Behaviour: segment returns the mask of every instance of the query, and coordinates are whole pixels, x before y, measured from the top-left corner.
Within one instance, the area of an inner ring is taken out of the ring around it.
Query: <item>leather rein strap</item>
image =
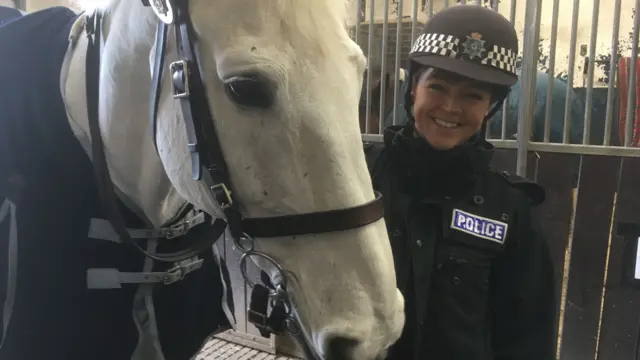
[[[221,236],[228,224],[232,236],[237,239],[247,235],[255,238],[303,235],[349,230],[370,224],[382,218],[384,214],[381,194],[377,193],[375,199],[362,205],[336,210],[262,218],[243,218],[233,195],[230,180],[207,99],[206,90],[195,52],[196,36],[188,15],[188,1],[166,1],[166,6],[173,6],[173,22],[179,60],[170,64],[173,95],[180,103],[188,138],[188,148],[192,163],[192,179],[203,180],[224,213],[226,219],[213,219],[208,215],[207,222],[209,229],[206,236],[189,247],[176,252],[160,254],[151,254],[138,245],[128,234],[123,216],[120,211],[113,183],[110,177],[99,127],[99,89],[101,26],[101,15],[98,11],[86,18],[86,29],[89,43],[86,60],[86,77],[87,104],[93,159],[100,196],[108,219],[124,243],[130,244],[146,256],[162,262],[176,262],[190,258],[207,249]],[[150,122],[155,145],[156,141],[157,120],[168,30],[170,24],[159,20],[156,38],[156,47],[150,103]]]

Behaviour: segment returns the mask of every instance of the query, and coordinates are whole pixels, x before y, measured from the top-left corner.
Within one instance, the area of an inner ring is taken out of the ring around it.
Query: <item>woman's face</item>
[[[488,86],[465,77],[439,70],[426,70],[413,83],[412,93],[414,102],[413,114],[415,121],[416,131],[424,137],[436,150],[448,150],[466,141],[481,129],[485,117],[492,103],[492,97]]]

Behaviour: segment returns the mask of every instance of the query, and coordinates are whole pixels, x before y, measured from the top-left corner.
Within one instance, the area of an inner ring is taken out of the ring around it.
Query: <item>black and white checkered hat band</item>
[[[454,58],[461,58],[464,54],[460,47],[464,40],[451,35],[428,33],[419,36],[414,43],[412,48],[409,54],[419,53],[432,54]],[[495,45],[493,45],[486,53],[478,59],[481,64],[490,66],[516,75],[516,57],[513,51],[509,49]]]
[[[457,57],[460,40],[452,35],[433,34],[421,34],[415,41],[411,50],[411,53],[428,53],[440,55],[442,56]]]

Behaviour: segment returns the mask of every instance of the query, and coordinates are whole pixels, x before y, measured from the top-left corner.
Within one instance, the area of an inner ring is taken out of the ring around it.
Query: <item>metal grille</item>
[[[203,350],[192,360],[299,360],[296,358],[276,355],[261,351],[248,347],[246,347],[223,340],[222,339],[214,338],[204,346]]]

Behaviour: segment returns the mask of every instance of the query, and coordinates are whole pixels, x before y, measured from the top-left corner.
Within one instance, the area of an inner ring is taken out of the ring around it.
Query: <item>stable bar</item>
[[[373,39],[373,30],[375,19],[375,0],[369,0],[369,13],[368,36],[368,43],[367,60],[370,61],[372,57]],[[372,103],[370,88],[372,77],[371,71],[367,71],[366,88],[366,105],[365,128],[365,133],[371,133],[370,129],[371,113],[371,101]]]
[[[625,122],[625,133],[624,146],[629,147],[633,145],[633,131],[635,118],[636,100],[636,80],[638,48],[638,34],[640,21],[640,17],[637,13],[634,17],[634,22],[632,40],[632,52],[629,64],[630,69],[629,74],[627,104]],[[640,9],[640,0],[636,0],[635,10]]]
[[[577,36],[577,27],[579,12],[580,0],[574,0],[573,6],[572,23],[571,27],[570,44],[568,67],[567,71],[568,71],[567,87],[565,103],[564,119],[563,142],[565,144],[569,143],[570,137],[570,123],[572,114],[571,111],[571,103],[573,100],[573,91],[575,59]]]
[[[568,154],[591,155],[605,156],[640,157],[640,148],[628,147],[607,146],[595,145],[569,144],[530,142],[528,149],[529,151],[542,152],[563,153]],[[498,148],[514,149],[518,146],[516,141],[510,140],[498,140],[494,141],[489,141]]]
[[[491,131],[493,123],[492,122],[490,118],[486,123],[485,126],[486,127],[485,134],[485,139],[490,139],[491,137]],[[492,0],[491,5],[492,9],[496,11],[497,12],[499,11],[498,7],[499,5],[499,1],[494,1]]]
[[[567,144],[535,142],[528,143],[528,150],[537,152],[558,153],[586,155],[607,156],[636,157],[640,157],[640,148],[630,147],[605,146],[597,145]],[[518,149],[518,141],[514,140],[502,140],[496,139],[487,141],[499,149]],[[383,142],[383,135],[375,134],[366,135],[364,133],[361,140],[369,142]]]
[[[607,96],[605,121],[603,145],[607,146],[610,145],[614,108],[614,101],[616,93],[616,87],[615,87],[617,75],[618,63],[618,53],[619,39],[621,8],[621,0],[615,0],[614,11],[614,22],[612,31],[611,52],[611,57],[609,67],[609,76]]]
[[[510,95],[507,95],[503,104],[502,120],[501,125],[501,135],[500,139],[506,140],[506,136],[508,119],[508,107],[509,99]],[[515,18],[516,12],[517,0],[511,0],[510,15],[509,19],[512,24],[515,24]]]
[[[527,0],[525,14],[525,24],[530,24],[524,28],[523,58],[530,61],[523,61],[522,68],[522,84],[520,88],[520,101],[518,109],[518,143],[516,172],[518,176],[526,177],[527,157],[530,129],[530,125],[533,114],[535,99],[535,91],[537,68],[537,38],[540,24],[538,20],[540,11],[541,0]]]
[[[403,12],[403,0],[397,0],[397,14],[396,37],[395,66],[394,85],[394,89],[393,124],[396,125],[397,123],[398,111],[399,111],[398,106],[396,106],[399,102],[399,89],[400,69],[402,45]]]
[[[412,46],[417,36],[416,37],[417,31],[417,27],[418,7],[418,0],[413,0],[412,3],[412,27],[411,38],[411,42],[410,46]]]
[[[387,79],[387,60],[388,38],[389,7],[389,0],[384,1],[383,18],[382,43],[380,57],[381,55],[381,70],[380,91],[379,107],[378,134],[383,134],[385,114]],[[392,104],[395,108],[396,103]]]
[[[587,75],[587,82],[585,106],[585,112],[583,134],[583,144],[585,145],[590,144],[590,132],[591,118],[593,103],[593,86],[595,62],[599,16],[599,12],[600,0],[593,0],[593,4],[591,28],[590,40],[588,72]]]
[[[544,133],[544,142],[550,142],[550,129],[552,113],[553,93],[555,82],[555,68],[556,56],[557,38],[558,26],[559,4],[560,0],[553,0],[552,19],[549,50],[548,85],[546,95]]]

